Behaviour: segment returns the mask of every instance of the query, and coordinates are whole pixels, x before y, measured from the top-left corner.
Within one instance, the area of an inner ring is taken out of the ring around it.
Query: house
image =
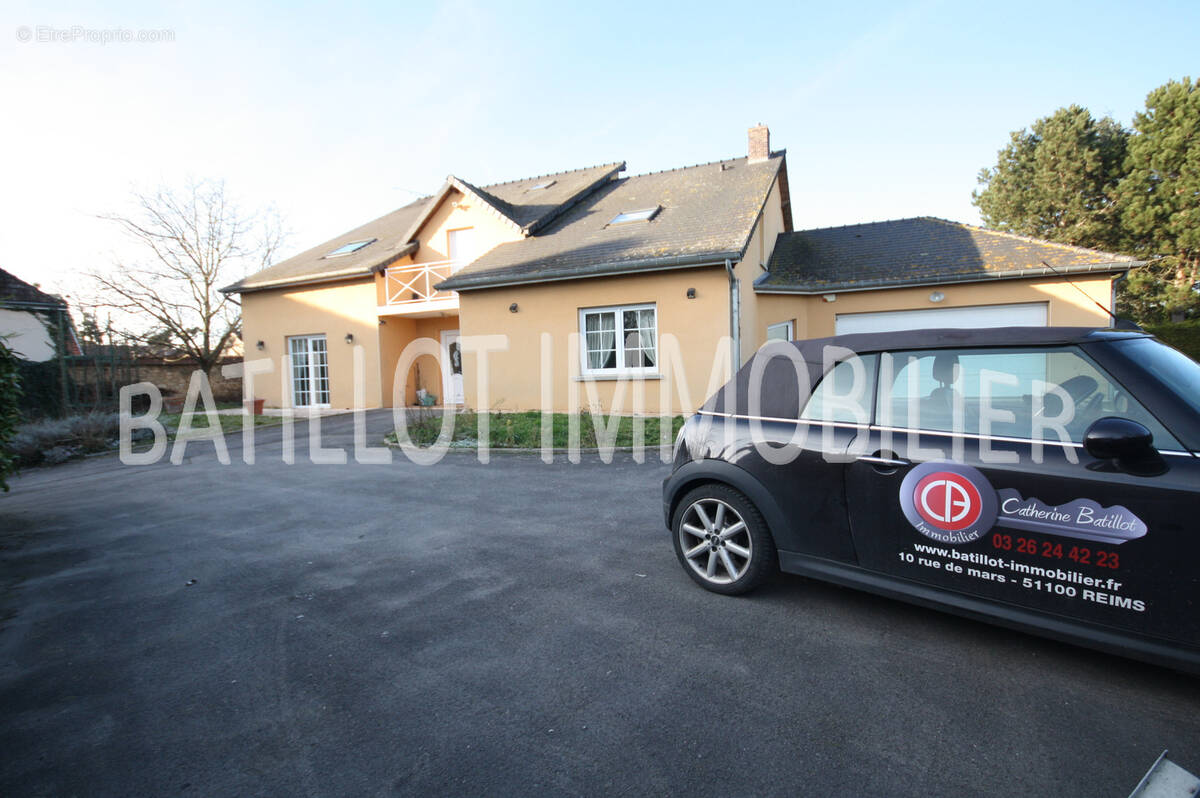
[[[18,356],[29,362],[43,362],[55,359],[59,351],[60,341],[67,355],[80,355],[80,347],[67,304],[62,298],[45,292],[0,268],[0,335]]]
[[[483,408],[564,410],[592,405],[623,412],[689,412],[767,340],[908,327],[1030,324],[1108,326],[1113,279],[1138,263],[1130,258],[1002,234],[928,217],[818,230],[793,230],[785,151],[771,151],[766,126],[750,128],[747,156],[648,174],[628,176],[623,161],[481,187],[450,175],[439,191],[223,289],[241,294],[247,357],[271,357],[277,365],[273,378],[259,377],[254,392],[272,406],[374,407],[414,403],[420,388],[447,403]],[[409,346],[420,338],[432,340],[417,358]]]

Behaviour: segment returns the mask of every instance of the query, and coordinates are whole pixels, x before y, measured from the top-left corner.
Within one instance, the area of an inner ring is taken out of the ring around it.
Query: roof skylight
[[[347,243],[326,254],[324,258],[340,257],[351,254],[360,250],[377,240],[376,238]]]
[[[607,225],[617,225],[642,221],[648,221],[654,217],[662,207],[660,206],[654,206],[654,207],[618,213]]]
[[[557,181],[553,179],[545,181],[532,186],[527,189],[528,191],[543,190],[555,185]]]

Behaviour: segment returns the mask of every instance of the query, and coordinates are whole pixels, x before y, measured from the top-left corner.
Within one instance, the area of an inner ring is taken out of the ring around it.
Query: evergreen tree
[[[1123,173],[1129,133],[1109,116],[1096,121],[1087,109],[1073,104],[1035,122],[1030,128],[1011,133],[1011,142],[1000,152],[995,168],[981,170],[978,180],[982,188],[972,194],[987,227],[1068,244],[1114,250],[1120,243],[1119,219],[1110,197]]]
[[[1149,93],[1145,112],[1137,113],[1125,163],[1126,174],[1115,193],[1128,249],[1146,259],[1157,258],[1131,275],[1123,297],[1125,307],[1146,320],[1161,317],[1175,322],[1200,315],[1200,147],[1200,83],[1185,77],[1181,82],[1171,81]]]

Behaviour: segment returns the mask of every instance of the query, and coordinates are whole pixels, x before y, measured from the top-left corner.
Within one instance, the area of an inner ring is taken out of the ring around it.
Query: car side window
[[[869,425],[873,406],[878,357],[876,353],[849,358],[838,363],[819,381],[801,415],[801,419]]]
[[[1150,429],[1157,448],[1182,449],[1175,438],[1135,399],[1075,347],[1046,349],[1023,349],[930,350],[888,353],[880,364],[881,384],[876,409],[876,422],[882,426],[923,430],[1028,439],[1039,433],[1047,441],[1058,440],[1057,433],[1045,431],[1051,423],[1064,427],[1070,442],[1081,443],[1088,427],[1099,417],[1116,416],[1134,420]]]

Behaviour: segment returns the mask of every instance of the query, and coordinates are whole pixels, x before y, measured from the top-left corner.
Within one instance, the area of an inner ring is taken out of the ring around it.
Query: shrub
[[[17,470],[17,460],[11,449],[11,442],[16,433],[21,414],[20,407],[21,391],[17,357],[4,340],[0,337],[0,490],[9,491],[6,479]]]
[[[60,419],[50,419],[23,425],[17,431],[12,440],[12,452],[21,466],[54,465],[90,452],[104,451],[110,448],[119,435],[120,417],[115,413],[92,413]]]

